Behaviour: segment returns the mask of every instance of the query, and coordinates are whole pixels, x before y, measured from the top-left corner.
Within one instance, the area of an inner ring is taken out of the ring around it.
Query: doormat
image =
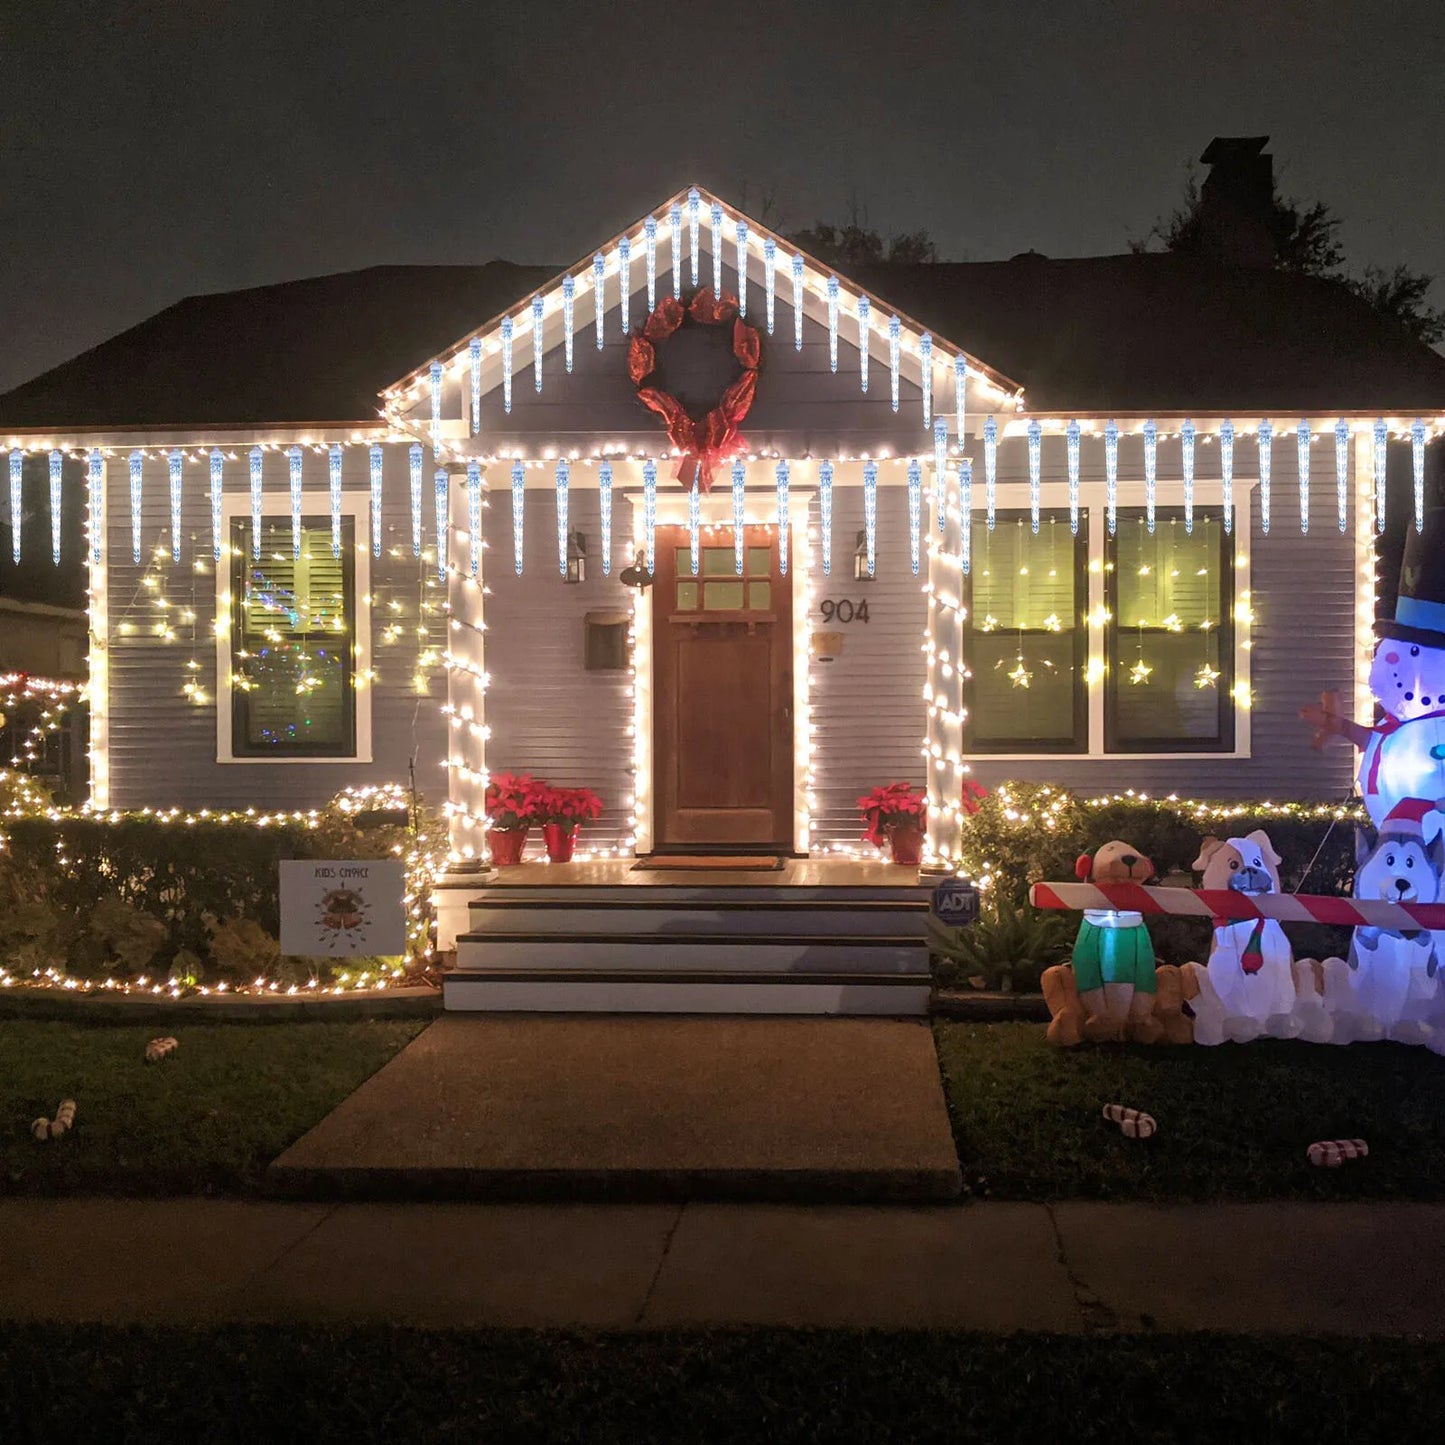
[[[779,871],[784,867],[781,857],[769,855],[654,855],[636,863],[631,870],[641,872],[664,871]]]

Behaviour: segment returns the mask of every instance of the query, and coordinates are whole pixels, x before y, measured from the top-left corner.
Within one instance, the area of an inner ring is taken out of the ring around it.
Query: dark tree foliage
[[[936,244],[925,230],[895,234],[885,242],[881,234],[864,223],[855,215],[847,224],[841,226],[820,222],[811,227],[792,232],[786,238],[823,263],[844,268],[881,263],[934,263],[941,259]]]

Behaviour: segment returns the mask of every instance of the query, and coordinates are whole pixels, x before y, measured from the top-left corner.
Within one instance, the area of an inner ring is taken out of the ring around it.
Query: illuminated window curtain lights
[[[1426,430],[1423,420],[1417,418],[1411,427],[1414,520],[1417,533],[1422,530],[1424,515],[1424,469]]]
[[[744,568],[745,520],[745,463],[739,458],[732,463],[731,476],[735,562],[735,574],[742,577]]]
[[[434,476],[436,563],[437,581],[445,581],[447,573],[448,549],[448,506],[449,476],[445,470],[437,470]]]
[[[1146,522],[1148,533],[1154,535],[1156,524],[1157,477],[1157,425],[1152,419],[1146,421],[1143,428],[1144,448]]]
[[[522,575],[524,566],[524,519],[525,497],[525,469],[522,461],[515,461],[511,470],[512,526],[514,553],[514,566],[516,575]]]
[[[382,549],[382,504],[384,457],[383,447],[373,443],[368,450],[369,464],[371,540],[373,558],[380,558]]]
[[[921,463],[914,457],[908,462],[907,474],[911,569],[914,576],[919,575],[920,565],[921,491]]]
[[[1223,525],[1226,536],[1232,533],[1234,506],[1234,459],[1235,429],[1232,422],[1226,418],[1219,429]]]
[[[868,390],[871,325],[871,302],[867,296],[861,296],[857,305],[857,343],[859,351],[859,372],[861,393],[866,394]]]
[[[1041,426],[1037,420],[1031,420],[1027,427],[1028,467],[1031,529],[1034,534],[1039,533],[1041,480]]]
[[[645,568],[649,575],[655,574],[656,548],[656,501],[657,467],[655,461],[649,459],[644,462],[643,470],[644,486],[644,530]]]
[[[984,427],[985,487],[986,495],[986,524],[989,531],[994,531],[996,516],[997,460],[998,432],[996,419],[991,416],[986,419]]]
[[[213,553],[213,560],[219,562],[222,555],[223,530],[222,517],[222,505],[224,478],[224,454],[218,449],[213,449],[209,456],[210,493]]]
[[[342,463],[343,455],[341,445],[333,444],[328,451],[329,495],[333,558],[341,557],[342,517]]]
[[[933,383],[933,340],[930,333],[924,332],[920,338],[920,384],[922,403],[923,424],[925,431],[930,430],[932,423]]]
[[[91,563],[98,567],[102,560],[105,463],[102,454],[92,448],[87,457],[89,530]],[[216,471],[218,452],[212,452],[213,478]]]
[[[795,350],[801,351],[803,343],[803,332],[804,310],[803,304],[805,264],[802,256],[796,253],[791,260],[791,271],[792,277]]]
[[[1080,450],[1080,427],[1076,420],[1071,419],[1066,428],[1066,454],[1071,532],[1077,536],[1079,520]],[[965,512],[964,539],[968,538],[967,508]],[[967,544],[965,539],[965,558]],[[964,569],[968,570],[966,563]]]
[[[1300,420],[1297,430],[1297,471],[1299,491],[1300,528],[1303,535],[1308,533],[1309,519],[1310,451],[1311,433],[1308,421]]]
[[[413,553],[415,557],[421,557],[422,511],[422,483],[423,453],[420,444],[413,443],[409,449],[409,479]]]
[[[606,304],[606,289],[605,284],[606,262],[604,254],[600,250],[593,256],[593,281],[595,340],[596,349],[601,352],[604,347],[604,323]]]
[[[299,446],[294,445],[287,450],[289,468],[290,502],[293,542],[293,558],[299,558],[301,554],[302,514],[302,479],[303,453]],[[417,470],[419,479],[421,460],[421,449],[419,445],[414,448],[417,454]],[[419,527],[419,496],[417,503]],[[418,532],[418,556],[420,552]]]
[[[745,318],[747,311],[748,267],[748,251],[749,229],[748,223],[741,218],[737,221],[735,230],[738,284],[739,315]]]
[[[1116,535],[1117,528],[1118,474],[1118,454],[1119,428],[1112,418],[1106,425],[1104,433],[1106,485],[1106,517],[1107,529],[1110,536]]]
[[[776,469],[778,545],[780,572],[785,576],[788,571],[789,539],[789,524],[790,464],[787,459],[778,462]]]
[[[1260,494],[1260,519],[1262,532],[1267,535],[1270,529],[1271,517],[1272,430],[1269,420],[1262,420],[1256,432]]]
[[[263,496],[263,450],[255,446],[249,453],[249,467],[251,518],[251,553],[253,561],[259,559],[261,543]],[[139,507],[139,472],[137,468],[132,474],[133,486],[133,505]]]
[[[937,417],[933,424],[934,458],[934,504],[937,529],[942,534],[946,524],[946,470],[947,442],[947,421],[942,417]]]
[[[131,530],[133,563],[138,566],[141,560],[144,458],[142,452],[136,450],[131,452],[128,461]],[[258,448],[252,454],[252,470],[254,475],[260,453]],[[16,511],[16,537],[19,532],[18,511]],[[12,459],[12,484],[15,470]],[[12,495],[12,504],[16,501]]]
[[[563,301],[564,357],[565,372],[572,375],[574,367],[575,282],[575,277],[569,275],[563,278],[562,291]]]
[[[763,243],[765,294],[765,321],[767,333],[773,336],[775,328],[776,281],[776,241],[771,237],[766,237]]]
[[[610,577],[613,528],[613,470],[610,461],[603,460],[600,464],[598,473],[600,529],[603,574]]]
[[[1192,535],[1194,522],[1196,430],[1192,420],[1185,419],[1181,427],[1181,463],[1185,532]]]
[[[824,459],[819,466],[819,499],[820,539],[822,554],[823,575],[830,575],[833,531],[833,492],[834,470],[832,462]]]
[[[863,465],[863,489],[865,532],[866,564],[868,577],[873,578],[876,574],[877,481],[878,475],[877,462],[870,460]]]
[[[173,562],[179,563],[181,556],[181,533],[184,453],[178,449],[173,449],[168,455],[171,546]],[[58,499],[58,453],[52,453],[52,505],[55,510]],[[57,527],[56,543],[57,561],[59,544]],[[299,456],[299,449],[293,447],[293,451]]]
[[[473,579],[479,578],[482,543],[482,484],[480,463],[471,460],[467,467],[467,495],[468,517],[469,561],[470,573]]]

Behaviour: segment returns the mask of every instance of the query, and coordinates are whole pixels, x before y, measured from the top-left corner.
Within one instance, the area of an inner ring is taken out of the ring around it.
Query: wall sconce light
[[[867,540],[866,530],[858,530],[854,558],[854,578],[858,581],[873,581],[876,574],[869,571]]]
[[[579,531],[571,531],[568,537],[565,582],[569,584],[578,584],[585,581],[586,571],[587,544],[585,535]]]

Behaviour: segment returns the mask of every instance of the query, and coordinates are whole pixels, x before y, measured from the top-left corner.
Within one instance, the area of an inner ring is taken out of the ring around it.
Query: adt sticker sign
[[[975,885],[964,879],[952,877],[941,880],[935,887],[932,897],[932,911],[939,923],[949,927],[966,927],[976,923],[979,912],[979,898]]]
[[[280,862],[281,952],[292,955],[331,958],[348,956],[397,955],[405,953],[404,864],[398,860],[288,860]]]

